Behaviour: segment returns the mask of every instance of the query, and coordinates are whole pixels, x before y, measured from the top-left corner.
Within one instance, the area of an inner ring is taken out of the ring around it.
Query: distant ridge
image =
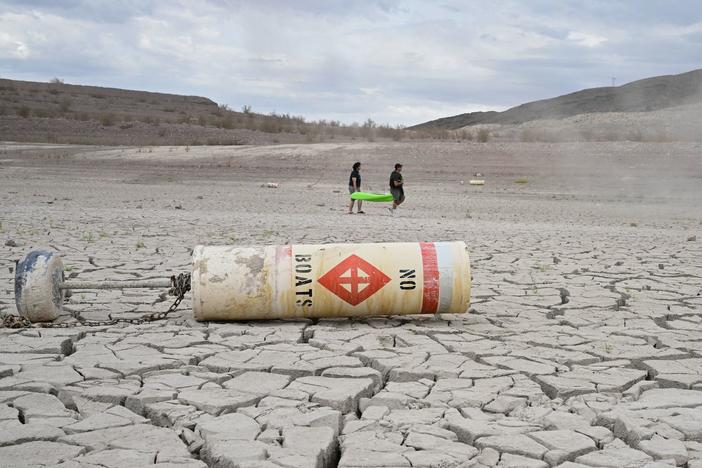
[[[57,82],[46,83],[4,79],[0,78],[0,104],[5,104],[6,108],[12,108],[11,104],[22,105],[44,117],[52,116],[52,110],[56,111],[62,108],[75,112],[111,112],[115,114],[128,114],[133,117],[148,116],[152,118],[169,119],[175,116],[189,114],[195,116],[214,114],[218,109],[218,105],[208,98],[197,96],[188,96],[164,93],[72,84]]]
[[[375,124],[370,118],[370,124],[345,125],[337,121],[306,121],[304,117],[277,113],[263,114],[254,111],[246,104],[237,112],[225,104],[220,105],[205,97],[81,85],[67,84],[56,78],[47,83],[4,79],[0,78],[0,141],[11,141],[105,145],[221,145],[298,143],[313,143],[330,140],[362,138],[372,140],[379,138],[400,140],[405,133],[403,128]]]
[[[581,114],[613,112],[649,112],[682,105],[702,103],[702,69],[699,69],[676,75],[668,75],[648,78],[636,81],[617,87],[604,87],[587,89],[553,98],[526,103],[501,112],[475,112],[437,119],[410,127],[409,130],[444,129],[453,130],[468,126],[483,124],[499,124],[506,125],[519,124],[534,120],[549,119],[562,119]]]

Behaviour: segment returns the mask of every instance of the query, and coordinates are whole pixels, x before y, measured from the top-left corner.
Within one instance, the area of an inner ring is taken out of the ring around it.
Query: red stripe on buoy
[[[439,275],[436,250],[434,243],[420,242],[420,248],[422,257],[423,271],[423,296],[421,314],[436,314],[439,302]]]

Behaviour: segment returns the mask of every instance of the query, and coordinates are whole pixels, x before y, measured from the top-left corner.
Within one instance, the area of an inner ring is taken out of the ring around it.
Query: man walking
[[[394,165],[395,169],[391,174],[389,183],[390,185],[390,190],[393,197],[393,203],[392,208],[387,208],[393,216],[396,209],[405,199],[403,187],[403,178],[401,173],[402,169],[402,164],[398,163]]]
[[[352,194],[360,191],[361,185],[361,173],[360,175],[361,163],[357,161],[352,167],[352,171],[349,177],[349,193]],[[349,209],[348,214],[353,214],[353,208],[355,200],[352,198],[349,205]],[[366,214],[362,209],[362,200],[358,200],[358,213],[361,214]]]

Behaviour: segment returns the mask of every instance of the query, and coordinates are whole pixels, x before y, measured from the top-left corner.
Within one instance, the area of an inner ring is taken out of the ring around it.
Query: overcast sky
[[[497,110],[590,87],[609,86],[615,76],[617,85],[650,76],[679,73],[702,67],[702,3],[698,0],[582,0],[462,1],[318,0],[213,0],[209,1],[149,0],[0,0],[0,77],[44,82],[56,76],[70,83],[205,96],[236,109],[249,104],[254,111],[288,113],[312,119],[337,119],[347,123],[371,118],[377,122],[410,125],[440,117],[478,110]]]

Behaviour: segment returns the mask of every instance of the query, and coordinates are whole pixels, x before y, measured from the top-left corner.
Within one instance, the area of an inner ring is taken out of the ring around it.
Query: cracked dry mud
[[[14,314],[13,262],[33,248],[52,248],[62,253],[67,275],[82,280],[153,278],[189,270],[190,252],[195,244],[261,244],[380,241],[464,240],[470,248],[474,278],[471,313],[459,315],[201,324],[191,319],[189,298],[169,320],[141,325],[18,330],[0,329],[0,466],[76,467],[442,467],[702,467],[702,163],[699,145],[619,143],[577,145],[422,143],[417,142],[262,147],[101,149],[4,145],[0,154],[0,241],[0,312]],[[73,292],[61,321],[131,316],[168,308],[159,291]],[[404,162],[408,200],[394,218],[379,205],[365,204],[366,215],[345,216],[347,170],[355,160],[363,161],[365,187],[383,191],[393,162]],[[460,184],[482,172],[485,188]],[[277,190],[260,186],[270,181],[281,183]]]

